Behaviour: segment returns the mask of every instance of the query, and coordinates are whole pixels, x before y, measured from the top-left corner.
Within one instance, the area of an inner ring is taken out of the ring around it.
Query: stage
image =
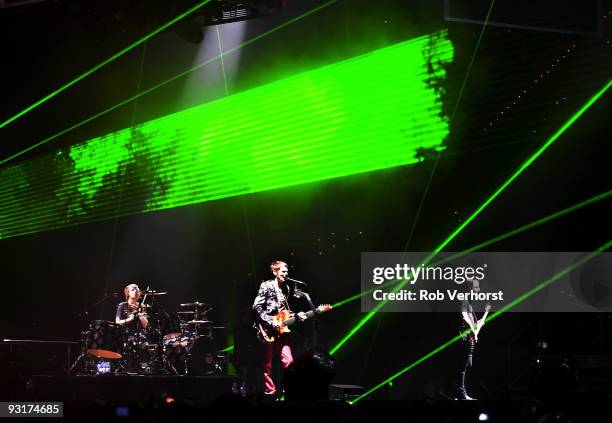
[[[0,31],[4,36],[0,117],[0,253],[3,258],[0,327],[0,402],[62,402],[66,421],[115,419],[232,421],[246,411],[249,421],[490,422],[576,423],[608,420],[612,390],[612,169],[610,162],[612,76],[612,0],[583,2],[464,0],[169,0],[0,0]]]

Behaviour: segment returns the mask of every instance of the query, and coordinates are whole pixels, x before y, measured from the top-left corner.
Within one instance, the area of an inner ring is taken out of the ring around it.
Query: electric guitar
[[[254,325],[258,339],[264,343],[273,343],[278,335],[290,332],[289,326],[293,324],[298,320],[295,314],[287,310],[277,312],[279,313],[272,317],[272,321],[278,323],[278,327],[273,326],[265,323],[257,322]],[[319,305],[316,309],[304,313],[306,316],[305,320],[310,318],[317,314],[323,313],[332,309],[332,305],[326,304],[324,305]]]
[[[476,328],[478,332],[479,332],[483,325],[491,309],[491,305],[487,303],[485,307],[485,311],[481,319],[477,320],[475,323]],[[477,335],[472,331],[471,331],[466,334],[466,330],[460,332],[463,341],[466,341],[468,339],[472,339],[475,343],[476,341],[476,337]],[[478,322],[482,322],[481,326]]]

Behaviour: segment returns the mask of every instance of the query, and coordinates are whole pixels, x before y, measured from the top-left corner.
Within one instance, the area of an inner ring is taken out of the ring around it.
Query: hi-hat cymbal
[[[204,320],[192,320],[185,323],[192,324],[210,324],[214,323],[212,321]]]
[[[182,307],[198,307],[209,306],[209,304],[201,302],[195,301],[196,302],[188,303],[183,303],[179,305]]]
[[[167,291],[159,291],[151,290],[149,291],[141,291],[141,295],[155,296],[159,295],[163,295],[167,294]]]

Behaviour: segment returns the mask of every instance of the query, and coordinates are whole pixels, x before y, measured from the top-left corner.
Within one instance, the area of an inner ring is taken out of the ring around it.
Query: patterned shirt
[[[275,315],[282,310],[289,310],[289,306],[287,300],[290,294],[290,287],[282,283],[279,289],[275,279],[265,281],[261,284],[257,295],[254,302],[253,307],[260,319],[267,323],[271,323],[272,321],[271,317]]]

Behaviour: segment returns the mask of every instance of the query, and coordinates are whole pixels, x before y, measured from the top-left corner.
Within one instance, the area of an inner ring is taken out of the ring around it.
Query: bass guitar
[[[484,313],[482,317],[474,323],[476,327],[476,330],[478,333],[484,324],[487,317],[491,309],[492,308],[490,304],[486,304]],[[460,332],[463,342],[469,339],[475,342],[477,341],[477,334],[471,331],[467,327],[467,329]]]

